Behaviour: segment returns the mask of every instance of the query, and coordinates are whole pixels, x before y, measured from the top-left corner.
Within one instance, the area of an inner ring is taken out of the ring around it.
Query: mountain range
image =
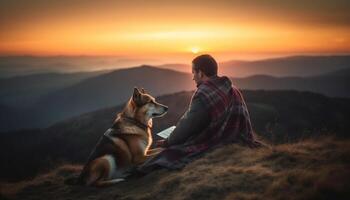
[[[277,77],[282,77],[291,76],[302,77],[317,76],[329,73],[338,70],[348,68],[350,67],[350,55],[340,55],[338,56],[295,56],[276,58],[265,59],[252,61],[234,60],[222,62],[219,63],[219,74],[228,76],[233,77],[241,78],[256,75],[267,75]],[[169,65],[161,65],[156,67],[163,68],[175,69],[182,72],[191,73],[191,66],[182,64],[173,64]]]
[[[175,64],[173,65],[163,65],[156,67],[147,65],[111,71],[105,71],[70,73],[60,73],[38,74],[0,79],[0,121],[0,132],[16,130],[27,128],[44,128],[56,122],[91,111],[123,103],[129,98],[134,86],[143,87],[155,96],[182,91],[189,91],[195,88],[191,73],[178,72],[190,66]],[[300,56],[260,61],[240,62],[230,62],[233,66],[222,64],[222,69],[230,69],[231,73],[227,72],[227,76],[231,77],[234,84],[242,89],[287,90],[310,91],[333,97],[350,97],[350,78],[350,69],[348,63],[349,56],[317,57],[300,57]],[[233,76],[240,68],[251,72],[255,70],[256,74],[251,76],[241,78]],[[298,73],[305,69],[303,76],[293,76],[289,75]],[[285,71],[289,76],[280,77]],[[319,75],[305,76],[309,74],[317,74],[325,72]],[[251,63],[248,65],[239,65],[243,63]],[[257,74],[264,71],[266,74]],[[173,70],[175,67],[178,71]]]

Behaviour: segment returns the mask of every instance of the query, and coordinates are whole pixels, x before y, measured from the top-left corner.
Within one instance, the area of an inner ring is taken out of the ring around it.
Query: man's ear
[[[204,77],[204,73],[200,70],[198,70],[199,77],[202,78]]]
[[[137,87],[134,87],[133,100],[134,102],[138,102],[141,98],[141,93]]]

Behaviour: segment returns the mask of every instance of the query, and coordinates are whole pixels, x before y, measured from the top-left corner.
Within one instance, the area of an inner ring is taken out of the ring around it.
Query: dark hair
[[[196,56],[198,57],[194,58],[192,62],[193,66],[193,67],[196,71],[201,70],[205,75],[209,77],[212,76],[217,75],[218,67],[217,63],[213,57],[207,54],[203,54],[205,55]]]

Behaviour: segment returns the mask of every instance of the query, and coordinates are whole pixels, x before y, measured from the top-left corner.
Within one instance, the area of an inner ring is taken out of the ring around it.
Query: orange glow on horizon
[[[283,20],[258,7],[247,7],[248,11],[254,11],[259,17],[254,17],[235,7],[221,2],[217,5],[208,2],[199,9],[197,5],[181,6],[168,5],[159,1],[147,9],[119,2],[113,4],[108,0],[106,5],[90,4],[77,10],[65,10],[65,14],[61,14],[63,4],[52,8],[52,12],[44,12],[44,14],[33,17],[27,17],[29,20],[18,20],[22,17],[17,15],[15,21],[5,24],[9,29],[2,28],[0,34],[0,54],[5,55],[107,55],[130,56],[174,57],[184,55],[190,56],[200,53],[210,53],[218,55],[252,54],[285,54],[322,53],[337,54],[350,52],[350,26],[345,25],[339,26],[330,24],[326,25],[318,24],[312,25],[291,21],[287,18]],[[230,8],[236,11],[231,13]],[[170,15],[175,12],[179,15]]]

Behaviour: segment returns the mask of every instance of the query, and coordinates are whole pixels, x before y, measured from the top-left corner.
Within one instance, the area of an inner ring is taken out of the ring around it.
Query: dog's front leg
[[[158,154],[164,150],[164,148],[152,148],[154,149],[150,149],[146,152],[146,156],[153,156]]]
[[[151,157],[152,156],[143,155],[141,155],[139,156],[135,158],[134,157],[134,161],[133,159],[134,163],[138,165],[144,163],[147,159]]]
[[[143,163],[148,159],[156,155],[162,151],[164,149],[162,148],[154,148],[156,149],[151,149],[146,152],[145,154],[141,154],[138,156],[134,158],[134,163],[137,164],[141,164]]]

